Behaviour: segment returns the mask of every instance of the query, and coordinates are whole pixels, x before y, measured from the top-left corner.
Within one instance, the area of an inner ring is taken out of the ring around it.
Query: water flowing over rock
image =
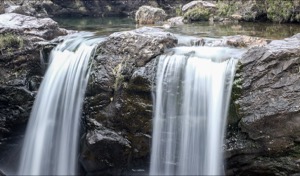
[[[83,101],[89,74],[89,59],[93,56],[95,45],[101,39],[93,39],[92,36],[87,36],[83,37],[71,37],[52,50],[50,57],[50,65],[44,78],[36,98],[27,127],[18,174],[23,175],[73,175],[78,173],[77,168],[77,151],[79,138],[79,131],[81,112],[81,108]]]
[[[299,123],[300,99],[299,88],[300,82],[299,72],[300,52],[300,36],[298,34],[292,37],[282,40],[275,40],[263,47],[253,47],[244,55],[240,62],[239,77],[237,84],[240,88],[237,94],[239,97],[235,103],[238,117],[241,118],[238,127],[243,133],[236,131],[228,144],[230,145],[228,153],[228,161],[229,173],[236,175],[266,174],[275,175],[279,173],[283,175],[290,175],[300,172],[299,162],[299,139],[300,135],[299,131],[300,127]]]
[[[97,52],[91,73],[90,80],[87,90],[87,97],[85,102],[86,132],[83,138],[81,155],[80,159],[84,169],[89,174],[120,174],[129,169],[128,172],[137,171],[144,167],[148,167],[150,147],[149,149],[151,129],[152,105],[151,88],[155,75],[155,57],[163,53],[165,49],[173,47],[177,44],[177,39],[171,34],[155,28],[141,28],[136,30],[116,33],[109,36],[98,48]]]
[[[179,47],[172,50],[174,54],[164,55],[160,56],[158,65],[156,89],[154,92],[155,96],[154,123],[151,160],[150,175],[219,175],[223,174],[222,165],[223,158],[222,152],[223,138],[229,100],[230,99],[231,87],[234,74],[236,60],[232,58],[230,59],[224,55],[225,48],[197,47]]]
[[[163,9],[153,7],[149,6],[143,6],[139,8],[135,15],[135,21],[139,24],[154,24],[161,23],[166,20],[167,15]]]

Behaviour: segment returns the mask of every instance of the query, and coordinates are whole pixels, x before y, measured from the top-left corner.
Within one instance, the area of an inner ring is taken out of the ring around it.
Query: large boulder
[[[62,35],[66,35],[67,31],[64,29],[59,28],[58,23],[49,18],[45,18],[39,19],[35,17],[27,16],[19,14],[13,13],[6,13],[0,15],[0,33],[15,33],[19,35],[27,35],[34,36],[49,40]]]
[[[228,173],[236,175],[242,175],[265,174],[274,175],[278,174],[283,175],[290,175],[300,172],[299,160],[300,158],[300,148],[299,144],[300,134],[300,85],[299,65],[300,61],[300,33],[292,37],[282,40],[274,40],[269,44],[262,47],[253,47],[246,53],[240,61],[239,76],[235,83],[236,91],[233,95],[237,95],[235,103],[235,114],[239,120],[235,130],[229,132],[232,134],[228,140],[228,149],[227,153],[228,161]]]
[[[135,19],[136,23],[141,24],[151,24],[160,23],[166,20],[167,15],[163,9],[149,6],[143,6],[139,8],[135,15]]]
[[[102,43],[98,46],[87,90],[87,95],[84,108],[85,120],[86,121],[85,134],[82,139],[82,146],[80,160],[85,171],[89,174],[120,174],[131,169],[139,169],[143,167],[141,163],[148,167],[151,135],[152,105],[151,87],[155,76],[155,57],[163,53],[165,49],[175,46],[178,40],[171,34],[155,28],[141,28],[136,30],[116,33],[111,35]]]
[[[216,11],[216,4],[213,4],[215,3],[199,0],[195,1],[193,1],[187,4],[182,7],[182,12],[185,19],[185,20],[190,21],[208,21],[213,15]]]

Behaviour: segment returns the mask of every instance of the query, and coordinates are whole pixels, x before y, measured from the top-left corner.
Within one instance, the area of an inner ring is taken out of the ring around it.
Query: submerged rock
[[[175,46],[178,40],[171,34],[155,28],[141,28],[136,30],[116,33],[109,36],[106,41],[100,44],[97,50],[92,71],[91,72],[90,81],[87,90],[87,97],[85,103],[84,109],[86,121],[86,131],[82,141],[82,150],[80,159],[85,171],[89,174],[95,173],[100,174],[120,174],[131,169],[142,169],[149,161],[150,144],[151,137],[152,103],[151,88],[155,75],[155,57],[163,53],[165,49]]]
[[[275,40],[267,45],[260,47],[253,47],[244,55],[240,62],[241,64],[240,71],[241,77],[241,92],[240,96],[235,103],[236,105],[236,112],[240,119],[239,124],[235,133],[239,137],[242,131],[244,135],[244,139],[242,150],[235,147],[230,148],[230,156],[228,160],[228,166],[231,174],[238,175],[267,174],[276,175],[276,174],[285,175],[295,174],[300,172],[300,167],[298,163],[300,155],[299,144],[298,140],[300,136],[300,121],[299,123],[300,115],[300,92],[300,81],[299,69],[300,57],[300,35],[298,34],[292,37],[282,40]],[[235,142],[231,143],[236,146],[240,138],[236,138]]]

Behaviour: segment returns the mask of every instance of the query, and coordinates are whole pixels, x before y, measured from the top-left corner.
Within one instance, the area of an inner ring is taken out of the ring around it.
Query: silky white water
[[[174,49],[168,54],[160,56],[158,65],[155,95],[154,122],[150,171],[150,175],[223,175],[223,161],[222,150],[224,131],[233,78],[234,76],[236,60],[229,56],[234,53],[234,50],[227,48],[191,47],[179,47]]]
[[[28,124],[22,151],[18,174],[21,175],[73,175],[77,173],[76,165],[77,161],[77,153],[80,121],[82,105],[89,75],[89,61],[94,52],[97,43],[101,39],[94,38],[89,34],[82,34],[86,37],[74,36],[69,38],[52,50],[50,57],[50,65],[40,86],[31,114]]]

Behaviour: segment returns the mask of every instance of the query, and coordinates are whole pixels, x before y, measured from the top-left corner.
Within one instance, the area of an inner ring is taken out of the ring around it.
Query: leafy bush
[[[291,18],[293,13],[293,3],[292,1],[274,0],[267,0],[267,15],[268,19],[269,19],[274,22],[286,22],[290,21]]]

